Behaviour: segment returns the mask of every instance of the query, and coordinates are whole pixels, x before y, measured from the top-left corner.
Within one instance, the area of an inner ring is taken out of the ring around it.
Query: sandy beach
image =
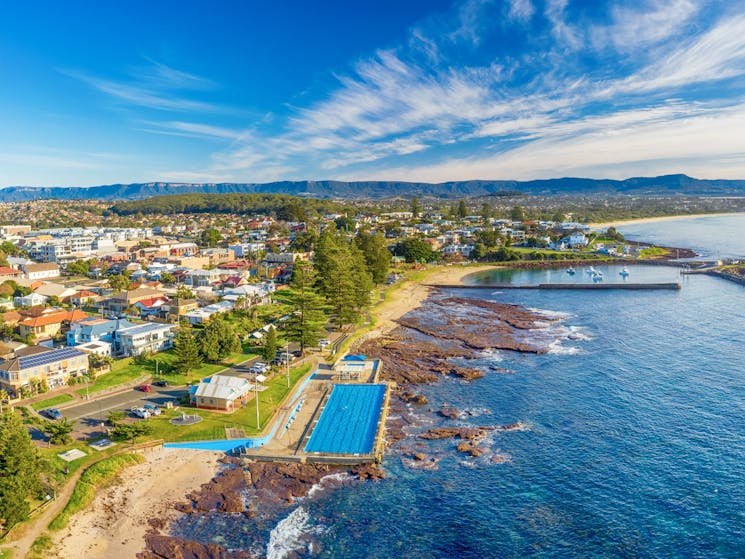
[[[617,227],[625,225],[651,223],[668,221],[691,218],[708,217],[718,217],[725,216],[742,215],[742,212],[731,212],[727,213],[692,214],[644,218],[597,223],[590,223],[589,226],[592,229],[603,229],[609,227]]]
[[[48,556],[63,559],[82,557],[89,559],[134,558],[145,546],[144,538],[148,528],[147,519],[154,518],[169,520],[181,514],[173,508],[175,503],[185,501],[185,495],[211,480],[217,472],[219,465],[217,461],[223,454],[217,452],[159,448],[145,453],[146,462],[124,470],[118,483],[99,492],[90,507],[74,516],[67,528],[57,533],[52,533],[55,544],[55,553]]]

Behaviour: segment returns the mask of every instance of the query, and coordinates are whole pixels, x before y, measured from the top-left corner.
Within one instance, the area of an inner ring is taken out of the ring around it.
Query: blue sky
[[[0,11],[0,185],[74,186],[153,181],[196,182],[263,182],[288,179],[401,180],[531,179],[570,176],[621,178],[683,172],[700,178],[745,178],[745,10],[740,3],[685,0],[594,1],[550,0],[377,0],[373,2],[326,1],[102,2],[3,2]]]

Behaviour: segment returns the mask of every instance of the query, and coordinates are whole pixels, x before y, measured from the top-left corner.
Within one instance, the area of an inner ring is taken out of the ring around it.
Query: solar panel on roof
[[[55,350],[31,356],[19,358],[19,366],[22,368],[32,368],[56,362],[67,358],[76,357],[83,354],[80,351],[72,348],[63,348],[61,349]]]

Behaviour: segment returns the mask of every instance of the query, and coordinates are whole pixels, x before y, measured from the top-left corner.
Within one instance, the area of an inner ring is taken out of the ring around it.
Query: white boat
[[[627,267],[625,265],[624,267],[619,273],[622,277],[626,277],[629,276],[630,273]]]
[[[594,269],[593,265],[592,267],[591,265],[587,271],[587,274],[592,276],[593,275],[594,275],[598,272]]]
[[[574,275],[575,273],[575,269],[572,267],[571,267],[567,269],[567,273],[570,275]]]
[[[596,272],[592,277],[593,282],[603,281],[603,277],[602,273],[598,272]]]

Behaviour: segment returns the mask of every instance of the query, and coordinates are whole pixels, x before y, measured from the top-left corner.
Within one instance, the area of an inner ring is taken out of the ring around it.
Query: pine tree
[[[275,359],[279,348],[279,345],[275,328],[269,328],[266,334],[265,339],[264,346],[262,352],[264,359],[269,362]]]
[[[367,268],[375,284],[382,284],[387,278],[392,258],[392,254],[388,248],[385,238],[381,233],[369,233],[365,231],[361,231],[355,238],[355,243],[362,252],[366,262]]]
[[[41,463],[38,451],[32,442],[29,433],[17,415],[7,410],[0,414],[0,531],[4,531],[27,517],[29,512],[29,497],[37,495],[41,490],[41,484],[39,475],[41,470]]]
[[[287,302],[294,310],[287,324],[287,337],[292,341],[299,343],[302,352],[308,347],[315,346],[325,334],[324,327],[327,321],[323,298],[316,290],[316,273],[312,264],[305,262],[297,262],[294,267],[289,290],[282,292]]]
[[[188,375],[190,371],[197,368],[202,365],[202,360],[198,343],[187,321],[183,321],[180,326],[176,337],[174,341],[174,352],[176,359],[173,363],[174,369],[179,373]]]
[[[216,362],[222,360],[232,353],[239,351],[241,347],[240,341],[233,327],[220,316],[216,316],[209,321],[200,338],[201,352],[204,357],[209,361]]]

